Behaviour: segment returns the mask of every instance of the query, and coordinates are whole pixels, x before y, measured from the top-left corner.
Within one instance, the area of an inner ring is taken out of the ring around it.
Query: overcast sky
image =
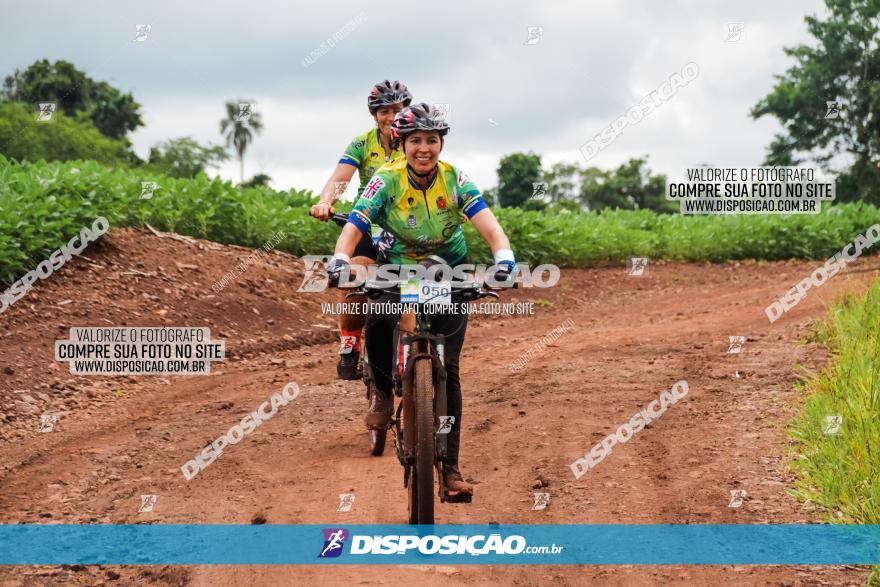
[[[758,165],[778,124],[773,120],[751,121],[748,110],[773,87],[773,77],[792,65],[781,48],[811,41],[802,18],[807,14],[824,14],[824,4],[816,0],[748,1],[711,4],[697,1],[529,2],[486,3],[457,0],[419,3],[311,2],[282,3],[265,1],[193,3],[161,1],[42,2],[6,4],[0,28],[0,73],[5,75],[40,58],[69,60],[89,75],[131,92],[141,105],[145,126],[131,135],[137,152],[144,157],[153,143],[189,135],[202,142],[220,143],[219,126],[225,100],[254,100],[266,127],[246,154],[245,176],[267,172],[276,188],[321,189],[349,140],[373,125],[365,104],[370,85],[385,78],[405,80],[417,101],[450,103],[451,130],[441,157],[465,170],[480,188],[495,186],[498,160],[508,153],[531,150],[541,155],[545,167],[560,160],[587,164],[578,148],[690,61],[699,65],[699,76],[637,125],[631,126],[589,163],[611,168],[634,156],[648,155],[651,169],[678,177],[689,164]],[[301,61],[349,23],[350,32],[307,68]],[[238,162],[232,159],[218,171],[225,178],[238,180]],[[744,24],[740,40],[727,40],[729,23]],[[134,42],[136,24],[151,25],[146,41]],[[528,27],[544,27],[539,42],[527,45]]]

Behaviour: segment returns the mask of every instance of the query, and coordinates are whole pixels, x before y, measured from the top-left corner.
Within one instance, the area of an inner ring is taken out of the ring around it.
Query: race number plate
[[[447,281],[436,282],[423,279],[419,284],[419,302],[427,304],[448,305],[452,304],[451,297],[451,283]]]

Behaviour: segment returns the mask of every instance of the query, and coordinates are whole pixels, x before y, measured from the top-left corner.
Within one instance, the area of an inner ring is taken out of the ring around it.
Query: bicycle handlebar
[[[494,291],[483,289],[475,283],[467,287],[456,289],[450,292],[450,296],[459,298],[465,301],[472,301],[486,297],[490,297],[499,298],[499,294]],[[384,295],[400,297],[400,291],[395,291],[390,287],[385,287],[365,284],[346,294],[346,298],[360,295],[364,295],[373,300],[377,300]],[[429,301],[422,303],[431,303]]]
[[[467,301],[471,301],[485,297],[499,297],[497,293],[493,291],[483,289],[479,286],[475,284],[472,286],[458,289],[458,291],[454,290],[450,293]],[[346,295],[346,298],[358,295],[365,295],[371,299],[377,299],[383,295],[395,295],[400,296],[399,291],[389,291],[389,287],[385,287],[371,286],[366,283]],[[343,214],[335,213],[328,218],[343,228],[348,221],[348,216]],[[514,283],[512,287],[516,288],[518,284]]]

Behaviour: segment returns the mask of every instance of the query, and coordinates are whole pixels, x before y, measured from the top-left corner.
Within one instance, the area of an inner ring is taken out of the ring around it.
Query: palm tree
[[[234,146],[240,161],[240,183],[244,183],[244,152],[252,142],[254,137],[251,128],[259,134],[263,127],[259,113],[253,110],[253,101],[239,100],[226,102],[226,118],[220,120],[220,133],[225,136],[227,147]],[[247,110],[242,107],[245,103],[251,107]]]

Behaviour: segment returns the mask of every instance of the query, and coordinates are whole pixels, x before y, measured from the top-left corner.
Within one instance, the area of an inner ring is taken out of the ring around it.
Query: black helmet
[[[368,97],[368,107],[371,112],[381,107],[401,103],[405,106],[409,106],[412,101],[412,96],[404,83],[398,80],[392,81],[386,80],[382,82],[374,85]]]
[[[393,139],[402,139],[413,132],[437,130],[442,138],[449,132],[450,128],[443,115],[436,109],[426,103],[420,103],[404,109],[396,115],[391,125],[391,135]]]

